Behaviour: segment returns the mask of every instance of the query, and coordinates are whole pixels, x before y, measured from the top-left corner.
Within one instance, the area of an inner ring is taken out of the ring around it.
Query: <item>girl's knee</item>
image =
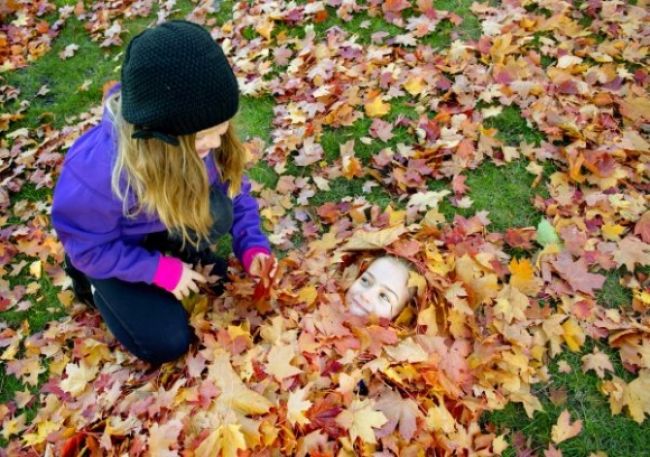
[[[151,342],[149,347],[143,349],[143,359],[151,363],[156,365],[176,360],[187,352],[190,346],[196,339],[191,327],[187,326],[172,335],[160,335],[159,339]]]

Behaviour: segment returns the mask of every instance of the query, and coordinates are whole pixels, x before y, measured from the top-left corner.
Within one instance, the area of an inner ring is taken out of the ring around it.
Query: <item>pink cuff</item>
[[[172,257],[161,255],[152,283],[168,291],[172,291],[176,286],[180,280],[183,269],[183,265],[181,260],[174,257]]]
[[[255,246],[250,248],[245,251],[242,257],[242,263],[247,273],[249,272],[250,266],[256,254],[263,253],[268,255],[272,255],[269,249],[265,247],[259,246]]]

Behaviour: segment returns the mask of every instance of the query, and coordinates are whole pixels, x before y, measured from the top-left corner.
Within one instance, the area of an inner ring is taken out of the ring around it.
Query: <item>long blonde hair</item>
[[[210,210],[208,175],[203,161],[195,149],[195,133],[179,136],[179,146],[173,146],[154,138],[145,140],[131,138],[134,127],[121,116],[120,91],[107,98],[108,109],[118,136],[118,150],[112,173],[112,190],[123,203],[123,213],[128,217],[135,217],[142,212],[157,214],[167,230],[181,234],[183,240],[197,247],[201,240],[207,240],[213,222]],[[238,138],[231,121],[228,129],[222,137],[222,146],[212,153],[223,182],[229,182],[228,195],[232,198],[239,192],[247,159],[247,151]],[[135,208],[128,208],[128,192],[133,192],[138,202]]]

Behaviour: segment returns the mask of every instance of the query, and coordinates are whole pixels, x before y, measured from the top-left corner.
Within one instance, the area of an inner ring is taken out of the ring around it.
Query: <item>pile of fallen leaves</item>
[[[185,302],[200,342],[186,357],[153,371],[126,352],[107,331],[98,314],[74,302],[60,266],[62,250],[48,224],[49,202],[8,201],[27,181],[51,188],[66,147],[98,118],[99,109],[59,132],[46,125],[32,131],[13,131],[1,140],[0,197],[0,269],[0,309],[28,309],[30,296],[42,297],[38,278],[45,275],[64,290],[58,294],[70,315],[33,334],[26,322],[18,329],[0,324],[0,344],[7,373],[34,387],[47,366],[49,377],[36,396],[25,390],[0,408],[3,437],[10,439],[7,455],[69,454],[84,447],[96,455],[234,455],[246,449],[250,455],[417,455],[426,448],[441,454],[500,454],[507,445],[506,438],[479,424],[481,414],[520,402],[530,417],[543,407],[530,386],[550,381],[548,362],[563,350],[581,351],[588,338],[608,344],[634,379],[628,383],[615,375],[609,355],[597,349],[582,358],[584,372],[594,370],[614,415],[625,412],[640,424],[650,412],[650,286],[646,267],[650,264],[650,213],[647,209],[650,103],[648,95],[648,11],[646,2],[590,1],[577,7],[566,1],[505,1],[498,7],[475,3],[471,9],[481,22],[481,37],[475,40],[453,33],[450,47],[435,49],[425,43],[442,20],[461,25],[463,18],[452,12],[435,10],[430,1],[330,1],[301,4],[267,1],[236,3],[232,20],[212,30],[233,63],[245,96],[271,95],[275,102],[271,144],[256,139],[248,143],[251,154],[281,175],[274,189],[257,186],[263,220],[277,251],[285,253],[267,296],[232,262],[233,282],[222,297],[199,296]],[[511,227],[502,233],[491,231],[488,211],[446,222],[438,207],[443,200],[458,208],[472,208],[463,172],[489,160],[500,166],[522,158],[549,194],[532,202],[543,215],[537,227]],[[385,252],[406,258],[415,266],[409,283],[418,290],[417,298],[394,322],[370,321],[346,314],[342,293],[374,255]],[[525,120],[544,135],[541,144],[505,145],[486,123],[510,106],[516,106]],[[368,43],[341,27],[330,27],[318,38],[314,27],[335,15],[344,23],[364,13],[359,28],[368,28],[377,16],[404,31],[396,37],[376,31]],[[621,269],[620,285],[631,290],[631,305],[618,309],[604,307],[595,300],[608,271]],[[368,120],[367,136],[340,144],[340,157],[327,161],[321,141],[324,135]],[[317,192],[329,190],[332,180],[363,180],[362,195],[315,206],[309,201]],[[565,411],[549,437],[556,444],[579,434],[582,426]],[[376,186],[390,190],[396,201],[383,211],[365,198]],[[452,191],[428,191],[427,180],[450,178]],[[28,270],[34,281],[10,288],[10,278]],[[37,417],[28,425],[22,408],[38,405]],[[393,105],[407,105],[412,115],[390,116]],[[190,15],[199,22],[208,21],[203,4]],[[408,144],[391,142],[396,131],[412,139]],[[302,177],[286,174],[289,166],[306,169]],[[299,248],[291,241],[297,233],[305,240]],[[4,88],[1,103],[16,93]],[[550,444],[548,455],[562,455]],[[547,163],[555,170],[545,178]]]

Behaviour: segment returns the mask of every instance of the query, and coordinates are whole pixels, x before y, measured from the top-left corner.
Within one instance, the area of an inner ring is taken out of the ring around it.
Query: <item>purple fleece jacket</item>
[[[111,187],[111,173],[117,150],[117,135],[113,128],[110,116],[105,106],[101,122],[76,140],[66,155],[62,171],[54,191],[52,211],[52,223],[73,265],[88,276],[97,279],[116,278],[130,282],[143,282],[157,285],[171,291],[177,284],[182,271],[181,260],[144,249],[140,244],[146,234],[166,230],[157,215],[142,213],[133,219],[125,217],[122,212],[122,203],[113,193]],[[250,181],[244,177],[240,193],[233,198],[233,225],[231,229],[234,253],[248,271],[254,255],[260,252],[270,253],[269,242],[260,227],[259,209],[255,198],[250,195]],[[210,154],[204,159],[210,184],[219,186],[227,193],[228,182],[222,182],[213,158]],[[137,203],[133,194],[127,196],[130,209]],[[120,89],[118,84],[109,90],[110,94]]]

